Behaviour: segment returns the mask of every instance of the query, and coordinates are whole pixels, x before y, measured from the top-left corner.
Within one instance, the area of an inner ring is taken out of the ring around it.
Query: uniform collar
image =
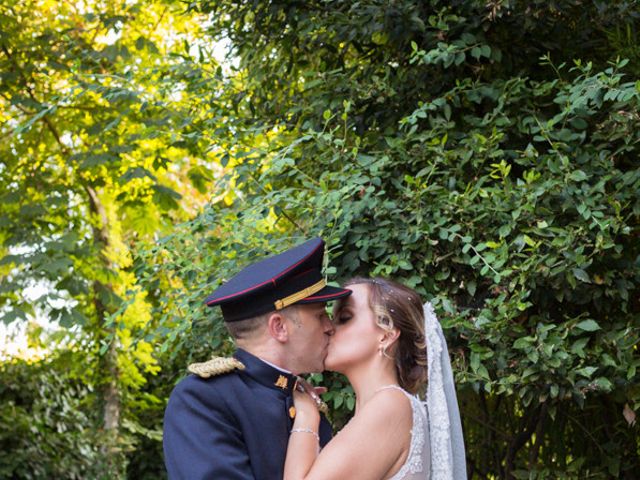
[[[278,370],[283,373],[290,375],[293,373],[276,365],[262,358],[258,357],[261,361],[274,368]]]
[[[243,363],[245,367],[244,373],[245,373],[260,383],[266,386],[286,393],[291,396],[296,380],[296,376],[291,373],[282,370],[271,365],[242,349],[238,349],[234,354],[234,357]]]

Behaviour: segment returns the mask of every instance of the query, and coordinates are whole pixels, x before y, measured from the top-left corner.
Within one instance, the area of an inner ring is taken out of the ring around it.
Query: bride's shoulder
[[[377,452],[388,456],[395,461],[405,455],[409,447],[410,433],[413,423],[412,408],[410,399],[403,391],[390,389],[378,392],[369,399],[341,431],[337,437],[346,445],[356,444],[364,446],[372,452]]]
[[[339,433],[322,450],[318,459],[323,465],[329,465],[333,472],[340,471],[341,475],[335,475],[330,478],[387,478],[401,467],[408,455],[410,449],[412,420],[412,410],[410,400],[402,391],[388,391],[384,390],[375,394],[359,407],[355,415]]]
[[[390,421],[402,423],[409,422],[409,429],[412,417],[412,407],[410,398],[408,394],[399,388],[385,388],[376,392],[368,402],[364,406],[361,413],[364,417],[376,419],[376,423],[384,423]]]

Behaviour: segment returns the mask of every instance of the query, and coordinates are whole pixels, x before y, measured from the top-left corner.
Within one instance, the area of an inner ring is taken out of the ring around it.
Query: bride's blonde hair
[[[370,293],[369,298],[370,306],[377,319],[377,325],[386,330],[397,328],[400,333],[398,340],[394,344],[391,351],[385,352],[393,358],[401,387],[411,393],[417,393],[427,381],[427,360],[426,343],[424,327],[424,314],[422,302],[418,294],[413,290],[397,282],[387,279],[378,277],[374,278],[356,277],[346,282],[345,286],[357,284],[366,284]]]

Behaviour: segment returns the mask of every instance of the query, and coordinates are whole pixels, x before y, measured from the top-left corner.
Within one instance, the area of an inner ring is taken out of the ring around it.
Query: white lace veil
[[[452,370],[446,342],[441,326],[434,313],[432,305],[428,302],[424,306],[425,330],[428,364],[428,384],[426,396],[426,404],[428,415],[427,427],[430,444],[431,480],[467,480],[464,442]]]

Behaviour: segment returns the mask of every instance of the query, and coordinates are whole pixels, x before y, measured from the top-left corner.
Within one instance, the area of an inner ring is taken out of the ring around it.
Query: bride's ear
[[[386,330],[384,334],[380,340],[381,345],[385,346],[387,348],[391,347],[398,339],[400,335],[400,331],[396,328],[389,329],[391,330]]]

